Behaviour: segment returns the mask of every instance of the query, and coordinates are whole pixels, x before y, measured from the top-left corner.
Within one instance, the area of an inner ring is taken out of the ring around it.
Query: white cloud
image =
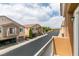
[[[53,28],[61,28],[61,25],[64,19],[62,16],[58,16],[50,18],[50,20],[42,24],[45,26],[47,26]]]
[[[41,6],[37,4],[32,3],[34,4],[30,3],[26,3],[28,4],[0,4],[0,15],[5,15],[10,17],[16,21],[23,24],[34,23],[38,23],[42,25],[46,25],[47,23],[48,27],[49,25],[50,27],[53,22],[53,26],[55,21],[54,20],[52,21],[49,19],[51,18],[50,14],[51,14],[53,10],[57,10],[59,13],[59,7],[60,9],[59,4],[49,4],[49,6],[43,7],[45,6]],[[55,25],[56,25],[56,24],[55,23]],[[57,24],[57,26],[58,26],[58,25]]]

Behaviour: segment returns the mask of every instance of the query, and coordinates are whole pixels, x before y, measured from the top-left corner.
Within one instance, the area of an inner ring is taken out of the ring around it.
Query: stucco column
[[[74,28],[73,27],[74,30],[74,55],[77,56],[79,55],[79,45],[78,47],[79,43],[79,6],[75,11],[74,15],[75,19],[74,17],[74,24],[73,22]]]

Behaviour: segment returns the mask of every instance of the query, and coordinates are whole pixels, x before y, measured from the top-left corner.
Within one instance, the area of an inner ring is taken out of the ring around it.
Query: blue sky
[[[43,26],[47,26],[53,28],[59,28],[61,24],[63,18],[60,16],[60,4],[52,3],[21,3],[23,4],[19,3],[14,3],[16,4],[12,3],[14,4],[10,3],[11,4],[7,3],[5,4],[0,4],[0,15],[5,15],[20,23],[24,25],[25,24],[39,24]]]

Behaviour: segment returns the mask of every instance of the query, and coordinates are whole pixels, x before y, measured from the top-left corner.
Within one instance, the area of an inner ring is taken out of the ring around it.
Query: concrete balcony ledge
[[[55,35],[53,42],[54,48],[53,46],[54,50],[54,55],[67,56],[72,56],[72,50],[70,41],[68,37],[56,37]]]

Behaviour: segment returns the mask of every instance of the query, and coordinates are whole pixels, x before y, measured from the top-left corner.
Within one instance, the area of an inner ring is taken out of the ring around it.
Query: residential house
[[[29,30],[32,29],[32,33],[34,37],[35,35],[35,37],[39,35],[42,35],[43,33],[43,28],[38,24],[29,24],[25,25],[25,36],[28,37],[29,37]]]
[[[24,37],[24,26],[22,26],[22,25],[18,23],[6,16],[0,16],[0,41],[8,40],[12,40],[13,38],[20,37]]]
[[[60,31],[60,35],[58,37],[54,37],[54,48],[55,46],[54,53],[56,55],[61,55],[70,56],[74,55],[78,56],[79,54],[79,45],[78,47],[79,43],[79,4],[77,3],[61,3],[60,5],[61,17],[62,15],[65,19],[62,24],[63,24],[63,25]]]

